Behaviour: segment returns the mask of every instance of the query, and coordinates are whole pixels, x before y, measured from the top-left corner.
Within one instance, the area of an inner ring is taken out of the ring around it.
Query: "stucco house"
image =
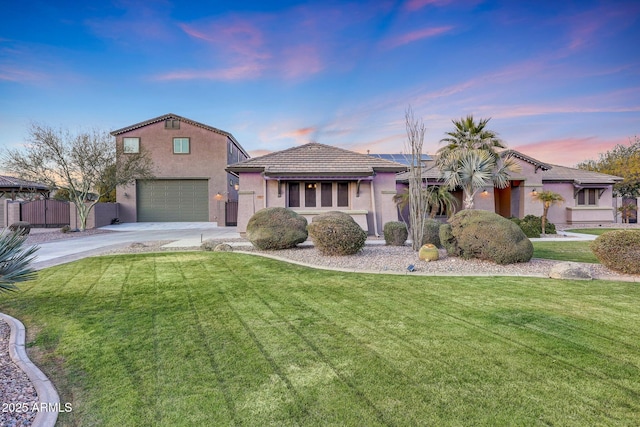
[[[171,222],[190,221],[217,222],[221,227],[230,221],[226,216],[226,205],[237,200],[238,177],[232,173],[225,171],[226,166],[249,158],[248,154],[231,133],[173,114],[160,116],[110,132],[116,139],[116,144],[124,155],[145,150],[149,153],[153,162],[155,179],[149,180],[139,180],[134,184],[117,188],[116,199],[119,204],[119,218],[121,222]]]
[[[537,192],[548,190],[559,193],[566,201],[550,209],[548,216],[551,222],[557,224],[602,224],[614,222],[617,216],[614,207],[613,185],[623,179],[620,177],[573,168],[545,163],[514,150],[504,150],[501,155],[509,155],[522,167],[519,173],[510,172],[510,185],[502,190],[489,186],[475,196],[475,208],[493,211],[505,217],[523,217],[530,214],[538,216],[542,215],[543,205],[533,197]],[[434,159],[423,162],[423,180],[429,185],[442,185]],[[398,192],[406,191],[408,184],[407,175],[398,175]],[[462,206],[462,191],[453,191],[459,201],[458,207]]]
[[[398,214],[392,199],[396,192],[396,174],[406,170],[406,166],[399,163],[354,152],[340,148],[317,143],[311,143],[243,161],[227,167],[228,172],[238,174],[240,180],[238,218],[237,226],[240,233],[246,232],[247,222],[256,211],[268,207],[284,207],[292,209],[311,221],[313,217],[323,212],[339,210],[350,214],[363,229],[371,235],[380,235],[386,222],[398,220]]]

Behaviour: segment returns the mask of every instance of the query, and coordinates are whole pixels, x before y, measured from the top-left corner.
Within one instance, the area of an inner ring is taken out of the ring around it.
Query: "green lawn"
[[[251,256],[229,253],[190,252],[96,257],[44,270],[37,281],[22,284],[22,293],[0,296],[0,310],[24,320],[29,331],[30,353],[56,383],[63,403],[72,402],[73,412],[61,415],[59,425],[161,426],[266,425],[342,425],[346,426],[481,425],[636,425],[640,424],[640,288],[635,283],[558,281],[535,278],[471,278],[360,274],[316,270]]]
[[[590,241],[533,241],[534,251],[533,257],[538,258],[549,259],[561,261],[569,261],[591,263],[599,263],[599,261],[595,256],[589,247]]]
[[[568,232],[580,233],[585,234],[600,235],[607,232],[615,230],[620,230],[622,229],[610,228],[583,228],[579,229],[575,229],[565,230]]]

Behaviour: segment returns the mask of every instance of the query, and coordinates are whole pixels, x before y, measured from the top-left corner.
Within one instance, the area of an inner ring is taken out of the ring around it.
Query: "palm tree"
[[[447,212],[447,216],[450,217],[455,213],[457,206],[457,201],[447,186],[441,185],[443,186],[431,186],[427,196],[427,203],[429,207],[429,217],[434,219],[438,212],[443,211]]]
[[[29,266],[35,257],[34,255],[38,248],[37,246],[32,246],[28,248],[23,247],[26,237],[16,232],[0,233],[0,292],[13,291],[17,290],[15,283],[31,280],[35,278],[36,272]]]
[[[539,201],[543,203],[543,214],[541,218],[541,231],[543,236],[546,235],[545,230],[547,221],[547,217],[549,209],[552,205],[557,204],[564,202],[564,198],[559,194],[549,190],[545,190],[533,194],[533,199]]]
[[[519,165],[510,157],[501,158],[487,150],[463,148],[449,152],[445,157],[439,159],[441,176],[444,180],[444,184],[450,189],[462,188],[464,209],[474,209],[474,198],[479,190],[489,185],[502,189],[509,185],[509,171],[519,171]]]
[[[442,139],[440,143],[446,143],[446,145],[438,150],[439,159],[443,160],[447,158],[450,153],[462,150],[481,150],[486,151],[493,157],[498,158],[497,150],[506,148],[503,142],[498,138],[497,133],[487,129],[486,127],[490,119],[481,119],[476,123],[472,114],[458,120],[451,120],[455,127],[454,132],[446,132],[447,137]],[[437,164],[441,166],[442,162]]]
[[[622,217],[623,223],[629,223],[630,216],[631,218],[632,216],[634,211],[638,210],[637,209],[636,205],[632,203],[624,203],[623,205],[617,208],[617,210],[621,213]]]

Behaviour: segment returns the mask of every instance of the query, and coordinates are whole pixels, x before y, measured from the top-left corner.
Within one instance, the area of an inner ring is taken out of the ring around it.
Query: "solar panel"
[[[390,154],[368,154],[373,157],[396,162],[405,165],[409,166],[411,163],[411,155],[407,154],[397,153]],[[422,161],[428,161],[433,159],[427,154],[422,154]]]

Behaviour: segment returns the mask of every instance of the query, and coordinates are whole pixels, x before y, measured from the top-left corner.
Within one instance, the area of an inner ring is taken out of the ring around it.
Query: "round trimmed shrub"
[[[442,247],[447,250],[447,253],[452,256],[459,256],[460,252],[455,238],[452,232],[452,228],[450,224],[441,224],[439,231],[439,238],[441,242]]]
[[[308,238],[307,228],[307,220],[293,211],[289,209],[278,207],[272,207],[263,209],[255,213],[248,221],[246,233],[246,237],[256,248],[264,250],[273,250],[293,248],[298,244],[303,242]]]
[[[31,227],[30,223],[23,221],[19,221],[14,223],[9,226],[9,230],[19,235],[24,236],[28,235],[30,233]]]
[[[310,236],[313,241],[316,248],[324,255],[349,255],[357,253],[364,245],[368,234],[357,224],[350,215],[341,212],[333,211],[316,216],[307,227]]]
[[[602,264],[613,270],[629,274],[640,274],[640,230],[612,230],[604,233],[596,238],[590,245],[591,250]]]
[[[439,230],[442,223],[439,221],[431,218],[425,220],[423,230],[422,244],[431,244],[437,247],[442,247],[442,246],[439,234]]]
[[[403,246],[408,238],[408,231],[405,222],[395,221],[386,222],[383,228],[383,232],[386,245],[399,246]]]
[[[449,242],[453,249],[449,253],[458,253],[465,258],[476,258],[490,261],[500,264],[508,264],[520,262],[528,262],[533,254],[533,245],[520,228],[513,222],[497,214],[488,211],[478,210],[464,210],[454,215],[450,221],[452,238]]]

